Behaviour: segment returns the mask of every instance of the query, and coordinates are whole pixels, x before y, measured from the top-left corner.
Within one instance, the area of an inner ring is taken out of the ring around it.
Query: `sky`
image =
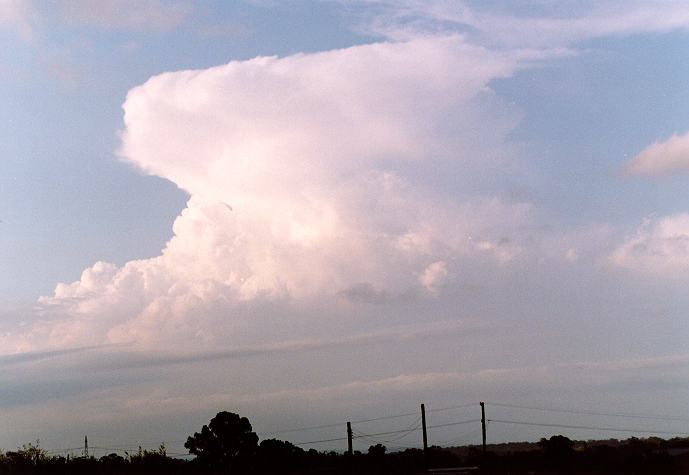
[[[480,442],[479,401],[487,401],[489,441],[532,440],[557,433],[583,439],[651,435],[687,435],[689,268],[689,6],[686,1],[566,1],[334,0],[328,1],[0,0],[0,307],[0,448],[7,450],[37,439],[49,451],[80,447],[84,434],[100,452],[164,443],[178,454],[185,439],[221,409],[246,415],[262,438],[277,436],[299,443],[345,437],[344,422],[403,416],[354,424],[360,434],[415,428],[419,403],[427,404],[430,425],[472,421],[430,429],[431,444]],[[387,443],[391,448],[420,445],[416,430]],[[303,445],[344,450],[346,440]],[[354,447],[363,450],[377,439],[360,437]],[[288,432],[277,431],[332,424],[326,428]]]

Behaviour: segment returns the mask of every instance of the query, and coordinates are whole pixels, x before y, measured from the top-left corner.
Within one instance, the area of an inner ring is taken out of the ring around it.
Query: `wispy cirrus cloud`
[[[689,28],[689,9],[685,2],[645,1],[622,2],[615,0],[596,2],[528,2],[524,5],[511,2],[493,2],[489,5],[478,2],[445,0],[420,1],[416,0],[391,1],[381,0],[365,0],[357,2],[344,1],[348,4],[355,3],[367,5],[371,8],[359,25],[368,33],[398,40],[421,35],[445,34],[449,32],[460,33],[479,43],[511,48],[557,48],[571,46],[585,40],[610,36],[626,36],[640,33],[669,31]]]

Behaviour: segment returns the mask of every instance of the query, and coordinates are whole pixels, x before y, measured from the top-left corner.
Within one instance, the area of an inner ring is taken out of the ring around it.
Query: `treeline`
[[[574,441],[559,434],[535,443],[501,444],[489,446],[486,457],[482,464],[485,473],[504,474],[580,474],[584,475],[621,474],[689,474],[689,438],[675,438],[666,440],[654,437],[641,439],[633,437],[625,440],[612,439],[603,441]],[[459,459],[476,448],[449,448]]]
[[[14,451],[0,453],[0,474],[67,474],[72,475],[158,474],[203,475],[226,474],[267,475],[290,474],[349,474],[382,475],[423,473],[426,468],[480,467],[480,473],[500,475],[505,474],[689,474],[689,438],[665,439],[656,438],[598,441],[573,441],[563,436],[554,436],[536,443],[517,443],[489,445],[486,454],[477,446],[447,448],[431,447],[426,454],[418,449],[390,452],[381,444],[371,445],[365,453],[356,451],[351,455],[330,451],[305,450],[287,441],[268,439],[259,442],[247,419],[228,412],[221,412],[199,431],[188,438],[185,446],[194,457],[191,461],[168,456],[164,445],[155,450],[143,450],[122,456],[114,453],[98,458],[92,456],[67,457],[49,454],[38,445],[28,444]]]

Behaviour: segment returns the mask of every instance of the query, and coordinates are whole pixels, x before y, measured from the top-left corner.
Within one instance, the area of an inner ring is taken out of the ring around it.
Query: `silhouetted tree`
[[[387,450],[385,446],[379,443],[378,444],[369,446],[367,453],[368,460],[368,464],[374,471],[379,473],[383,468],[385,461],[385,455]]]
[[[369,446],[368,450],[368,454],[371,458],[376,459],[384,457],[384,456],[387,450],[385,446],[379,443],[379,444]]]
[[[543,438],[539,441],[538,445],[544,450],[546,457],[557,459],[562,459],[571,456],[574,452],[574,442],[565,436],[560,435],[556,435],[548,439]]]
[[[261,442],[258,448],[257,457],[259,470],[263,473],[296,473],[303,467],[305,459],[305,451],[289,442],[276,439],[266,439]]]
[[[567,467],[571,468],[571,462],[575,454],[574,447],[574,442],[570,439],[561,435],[556,435],[548,439],[542,438],[538,444],[543,451],[545,461],[552,467],[560,468]]]
[[[228,470],[232,473],[245,471],[256,452],[258,439],[256,434],[252,431],[252,427],[248,419],[231,412],[221,411],[213,418],[208,425],[204,425],[201,430],[188,438],[184,445],[190,453],[196,455],[198,463],[210,469]]]

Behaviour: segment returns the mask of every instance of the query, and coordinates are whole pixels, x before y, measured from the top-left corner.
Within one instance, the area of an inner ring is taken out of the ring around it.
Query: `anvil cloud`
[[[470,169],[490,160],[496,169],[510,160],[501,139],[514,123],[509,109],[495,98],[488,85],[491,80],[513,74],[523,54],[500,54],[466,44],[461,37],[452,36],[359,46],[316,54],[300,54],[283,58],[261,57],[204,70],[162,74],[131,90],[124,105],[125,123],[120,156],[146,173],[169,179],[191,195],[187,206],[174,223],[174,235],[158,257],[130,262],[121,267],[101,262],[84,271],[79,281],[57,285],[54,295],[40,299],[46,319],[14,343],[18,349],[124,342],[153,346],[172,341],[209,344],[227,336],[253,302],[280,301],[295,307],[320,299],[374,303],[407,298],[434,298],[465,257],[478,257],[499,266],[510,261],[522,251],[515,232],[532,218],[529,204],[507,202],[495,196],[462,196],[461,190],[440,192],[416,177],[443,162]],[[416,172],[403,174],[398,168],[411,165]]]

